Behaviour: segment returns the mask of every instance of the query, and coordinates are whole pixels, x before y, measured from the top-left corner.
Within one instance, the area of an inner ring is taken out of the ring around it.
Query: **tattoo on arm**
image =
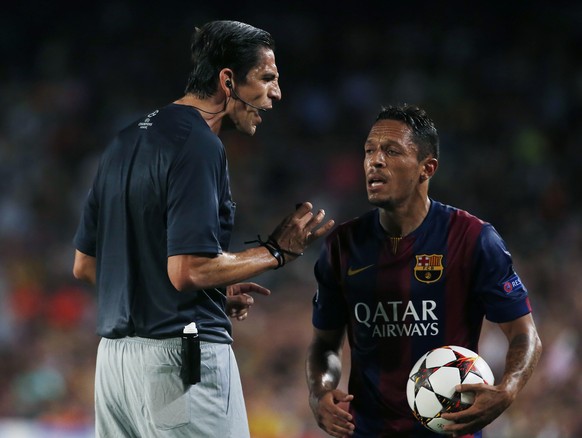
[[[527,333],[521,333],[512,338],[509,344],[506,360],[503,382],[509,391],[515,396],[525,385],[531,376],[541,354],[541,344],[537,335],[536,331]]]

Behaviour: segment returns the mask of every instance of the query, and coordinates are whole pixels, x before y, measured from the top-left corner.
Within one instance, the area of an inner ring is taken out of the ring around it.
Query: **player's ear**
[[[438,160],[433,157],[427,157],[423,163],[422,170],[420,176],[420,181],[423,182],[431,178],[435,173],[438,167]]]

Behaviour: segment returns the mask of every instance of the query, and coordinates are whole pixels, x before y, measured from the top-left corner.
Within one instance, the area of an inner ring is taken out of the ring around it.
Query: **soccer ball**
[[[494,384],[494,376],[488,364],[476,353],[466,348],[457,346],[444,346],[431,350],[423,355],[412,368],[407,383],[407,398],[414,415],[419,422],[432,431],[444,434],[443,427],[452,422],[441,418],[442,413],[461,411],[469,407],[474,401],[474,395],[468,392],[460,393],[455,391],[455,386],[462,383],[471,384],[477,384],[481,383]]]

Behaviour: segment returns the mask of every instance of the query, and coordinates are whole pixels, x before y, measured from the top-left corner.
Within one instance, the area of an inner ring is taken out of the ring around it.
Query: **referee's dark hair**
[[[211,97],[216,91],[218,83],[218,73],[224,68],[229,68],[233,70],[235,80],[244,85],[248,71],[259,63],[259,49],[266,48],[274,50],[276,46],[271,35],[267,32],[247,24],[235,21],[212,21],[195,30],[192,37],[191,50],[193,67],[184,93],[192,93],[201,98]]]

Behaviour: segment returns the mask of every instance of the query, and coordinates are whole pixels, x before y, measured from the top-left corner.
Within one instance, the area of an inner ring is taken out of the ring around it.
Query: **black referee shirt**
[[[230,321],[224,311],[225,299],[223,290],[202,290],[186,293],[176,291],[167,274],[167,256],[182,254],[218,254],[228,249],[234,218],[235,205],[231,197],[227,160],[223,144],[195,109],[187,106],[172,104],[146,115],[120,132],[103,154],[93,185],[86,200],[74,241],[77,250],[97,258],[98,320],[97,333],[101,336],[111,338],[134,336],[162,338],[179,336],[184,326],[193,321],[198,325],[201,339],[209,342],[232,343]]]

